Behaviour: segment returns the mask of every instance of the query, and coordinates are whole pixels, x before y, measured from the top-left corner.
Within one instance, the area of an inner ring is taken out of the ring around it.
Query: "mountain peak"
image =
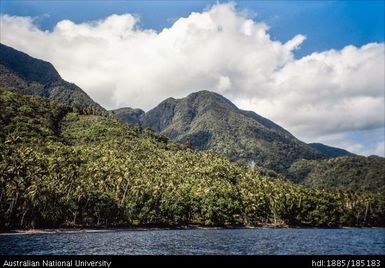
[[[184,102],[190,106],[192,108],[200,110],[201,108],[202,112],[205,112],[208,110],[215,109],[238,110],[238,109],[230,100],[223,96],[215,92],[206,90],[202,90],[200,91],[194,92],[190,94],[186,97],[179,100],[183,103]]]
[[[226,100],[230,102],[229,100],[222,95],[219,94],[213,91],[205,90],[201,90],[199,91],[193,92],[188,95],[185,99],[204,98],[217,99]]]
[[[205,90],[198,90],[200,91],[196,91],[189,94],[186,98],[191,98],[201,96],[215,97],[219,97],[224,98],[223,96],[213,91]]]

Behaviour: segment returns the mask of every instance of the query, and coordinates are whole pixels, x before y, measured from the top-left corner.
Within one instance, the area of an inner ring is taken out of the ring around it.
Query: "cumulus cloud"
[[[177,19],[170,28],[166,28],[159,32],[138,27],[139,18],[130,14],[110,16],[102,20],[77,24],[68,20],[61,21],[50,31],[41,31],[30,17],[1,16],[1,42],[34,56],[52,62],[64,79],[76,83],[98,102],[107,108],[115,108],[124,106],[137,107],[148,110],[167,97],[182,97],[192,92],[205,89],[215,91],[226,96],[242,108],[252,110],[277,122],[300,138],[307,140],[351,131],[380,128],[384,126],[384,43],[371,43],[361,47],[347,46],[341,50],[333,50],[314,53],[297,60],[292,53],[305,41],[305,36],[298,34],[285,43],[271,39],[267,24],[250,19],[246,12],[238,12],[233,4],[218,4],[200,13],[192,13],[187,17]]]

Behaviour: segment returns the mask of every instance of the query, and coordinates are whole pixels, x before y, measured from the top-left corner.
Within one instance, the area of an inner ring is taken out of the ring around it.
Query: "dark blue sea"
[[[197,254],[212,255],[220,254],[231,255],[296,255],[353,254],[358,255],[385,254],[385,228],[355,228],[333,229],[301,229],[295,228],[273,229],[257,228],[253,229],[218,229],[156,230],[152,229],[146,230],[117,230],[56,232],[33,234],[0,234],[0,255],[38,254],[36,255],[56,254],[60,255],[71,254],[115,254],[156,255],[193,255]]]

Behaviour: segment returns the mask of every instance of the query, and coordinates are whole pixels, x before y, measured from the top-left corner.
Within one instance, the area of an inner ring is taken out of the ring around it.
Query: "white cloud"
[[[384,126],[384,43],[371,43],[361,47],[348,46],[341,50],[333,50],[314,53],[300,59],[295,59],[293,53],[305,41],[305,36],[299,34],[285,43],[270,39],[267,24],[256,22],[248,17],[247,12],[237,12],[233,4],[218,4],[200,13],[191,13],[188,17],[176,19],[172,26],[159,32],[138,28],[138,18],[132,15],[111,15],[103,20],[78,24],[65,20],[58,23],[52,31],[43,31],[34,25],[32,18],[1,15],[1,42],[53,63],[64,79],[76,83],[106,108],[115,108],[123,106],[139,107],[148,110],[167,97],[182,97],[194,91],[206,89],[224,94],[242,108],[252,110],[277,122],[300,138],[307,140],[363,129],[374,129]]]

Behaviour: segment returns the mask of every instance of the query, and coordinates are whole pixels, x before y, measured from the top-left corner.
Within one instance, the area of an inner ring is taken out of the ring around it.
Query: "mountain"
[[[329,146],[319,143],[309,143],[308,145],[315,149],[324,155],[325,155],[331,158],[343,156],[346,156],[353,155],[353,154],[346,150],[339,148]]]
[[[34,95],[61,102],[71,106],[76,109],[88,114],[107,114],[107,111],[94,101],[80,88],[74,84],[63,80],[52,64],[45,61],[34,58],[24,53],[0,43],[0,87],[6,88],[23,94]]]
[[[114,116],[104,116],[103,111],[99,114],[93,101],[77,87],[69,88],[50,64],[12,50],[6,54],[1,50],[2,55],[0,102],[0,231],[24,228],[44,228],[106,226],[180,226],[193,225],[216,226],[233,225],[358,226],[385,226],[384,196],[379,193],[352,193],[340,191],[312,189],[271,176],[257,167],[249,169],[233,163],[213,151],[197,151],[181,145],[148,128],[134,127],[123,123]],[[244,120],[232,130],[237,133],[239,127],[259,127],[256,132],[291,141],[297,146],[306,146],[274,123],[253,113],[239,110],[227,100],[210,92],[202,92],[192,97],[195,101],[178,104],[179,100],[169,99],[174,106],[171,121],[175,125],[174,115],[183,122],[205,119],[205,114],[213,116],[206,124],[212,124],[214,120],[220,120],[218,113],[224,114],[225,123],[221,122],[214,127],[229,127],[239,119]],[[145,114],[139,110],[122,109],[116,114],[131,121],[148,122]],[[170,112],[166,108],[164,119],[158,126],[166,125]],[[51,86],[56,83],[63,85],[56,88],[55,95]],[[197,105],[205,101],[198,98],[205,98],[206,105]],[[64,95],[68,98],[53,97]]]
[[[321,159],[326,157],[322,153],[296,138],[286,130],[269,120],[253,112],[241,110],[223,96],[209,91],[199,91],[181,99],[168,98],[146,113],[135,114],[139,116],[132,116],[130,111],[127,121],[123,116],[119,117],[124,121],[133,124],[140,122],[143,127],[150,128],[180,143],[190,143],[194,149],[203,150],[211,149],[236,161],[246,164],[256,164],[283,174],[292,163],[300,159]]]
[[[293,181],[314,188],[331,189],[335,189],[366,192],[365,191],[375,192],[379,191],[385,193],[385,158],[376,156],[367,157],[354,155],[351,155],[323,160],[300,160],[296,162],[289,168],[288,177]]]
[[[68,106],[39,97],[18,94],[12,91],[0,89],[0,231],[13,229],[32,228],[144,226],[185,226],[192,225],[215,226],[235,225],[314,226],[385,226],[384,195],[379,194],[327,191],[308,188],[264,175],[258,168],[250,169],[237,165],[210,151],[203,152],[187,149],[147,129],[132,127],[112,117],[79,114]]]
[[[126,108],[122,108],[110,111],[114,116],[122,121],[131,125],[135,125],[139,123],[141,118],[144,114],[145,113],[143,110],[139,109],[135,109],[127,107]]]

